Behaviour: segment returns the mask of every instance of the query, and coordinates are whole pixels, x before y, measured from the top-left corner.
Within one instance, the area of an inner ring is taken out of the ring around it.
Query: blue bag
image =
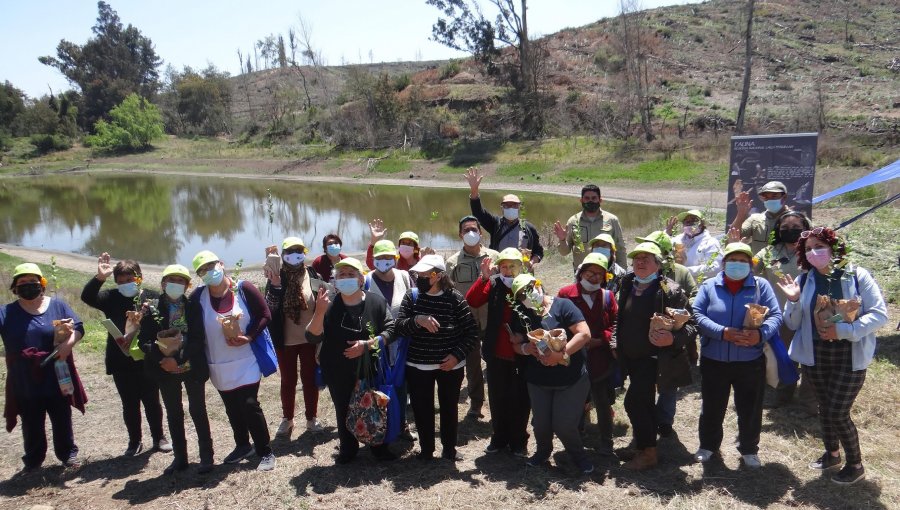
[[[776,332],[772,337],[767,340],[777,362],[779,383],[781,385],[789,385],[797,382],[800,376],[794,363],[790,358],[778,332]]]
[[[268,377],[277,371],[277,360],[272,340],[268,328],[264,328],[250,343],[251,348],[258,364],[260,370],[264,377]],[[246,305],[246,300],[239,280],[237,285],[242,303],[244,309],[248,309]],[[247,328],[251,330],[255,319],[252,319]]]
[[[383,340],[379,338],[379,348],[381,353],[378,359],[378,373],[376,381],[378,390],[388,395],[390,399],[388,404],[387,415],[387,428],[384,443],[391,443],[400,435],[404,421],[400,400],[395,389],[403,386],[405,379],[405,370],[409,339],[405,337],[401,337],[396,340],[397,350],[397,357],[392,367],[388,349]],[[412,289],[412,302],[415,303],[418,295],[418,289]]]
[[[315,380],[315,384],[320,391],[325,390],[326,388],[326,384],[324,380],[324,377],[321,366],[317,364],[315,370],[314,374]]]

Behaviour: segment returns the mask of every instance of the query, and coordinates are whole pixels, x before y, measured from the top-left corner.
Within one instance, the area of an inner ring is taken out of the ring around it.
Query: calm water
[[[118,176],[81,175],[35,179],[0,179],[0,242],[92,255],[107,251],[115,258],[131,258],[151,264],[181,263],[189,266],[194,253],[209,248],[230,264],[243,258],[248,264],[262,260],[263,248],[293,234],[303,238],[314,257],[322,252],[321,237],[335,231],[343,238],[345,253],[364,252],[370,238],[367,223],[373,218],[383,218],[391,240],[407,229],[418,232],[422,245],[448,249],[462,245],[457,235],[459,218],[469,213],[468,190],[291,182],[209,177],[184,177],[132,175]],[[543,240],[554,220],[565,221],[579,206],[575,197],[522,193],[527,218],[538,226]],[[659,227],[661,214],[671,214],[673,209],[604,201],[604,208],[618,215],[627,233],[642,233]],[[487,209],[498,214],[501,192],[485,192],[481,195]],[[270,225],[267,203],[267,188],[271,188],[274,216]]]

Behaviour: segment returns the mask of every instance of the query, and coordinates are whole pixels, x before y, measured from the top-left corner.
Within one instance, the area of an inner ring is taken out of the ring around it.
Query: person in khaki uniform
[[[627,252],[619,219],[614,215],[600,208],[602,201],[600,188],[592,183],[582,187],[581,198],[582,211],[570,217],[564,227],[557,221],[554,225],[554,232],[559,240],[558,250],[561,255],[566,256],[571,252],[573,268],[577,268],[590,250],[587,246],[591,240],[604,233],[611,235],[618,249],[614,261],[622,267],[627,267]],[[576,231],[580,240],[576,241]]]
[[[456,290],[465,296],[472,284],[480,277],[482,261],[488,257],[495,263],[499,253],[482,245],[482,232],[480,222],[473,216],[464,216],[459,223],[459,236],[465,244],[461,250],[447,258],[446,263],[447,272]],[[484,379],[481,361],[481,344],[484,338],[485,328],[487,324],[487,306],[471,308],[479,327],[479,337],[475,348],[469,354],[466,360],[466,376],[470,406],[466,416],[475,419],[483,417],[481,410],[483,406],[485,396]]]
[[[779,181],[769,181],[758,190],[758,195],[765,208],[765,212],[750,214],[751,200],[748,193],[743,193],[736,199],[737,214],[731,228],[740,228],[740,234],[742,238],[747,240],[752,252],[756,253],[767,246],[770,234],[773,230],[775,223],[782,215],[791,210],[787,203],[787,187]]]

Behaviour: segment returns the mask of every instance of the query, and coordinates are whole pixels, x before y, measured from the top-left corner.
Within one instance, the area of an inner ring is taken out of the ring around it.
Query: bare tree
[[[652,125],[652,104],[650,92],[650,58],[652,47],[652,35],[645,19],[646,15],[642,12],[639,0],[619,0],[620,12],[617,39],[616,43],[625,63],[625,85],[634,97],[634,102],[637,106],[642,128],[646,141],[652,141],[655,137]]]
[[[744,71],[743,83],[741,97],[736,123],[736,127],[735,132],[741,135],[744,131],[746,107],[748,102],[751,78],[753,45],[752,40],[752,29],[755,0],[748,0],[747,5],[747,21],[746,30],[744,35],[746,44],[745,48]]]
[[[237,54],[239,61],[239,68],[241,73],[243,73],[244,69],[244,61],[242,52],[240,48],[237,48]]]

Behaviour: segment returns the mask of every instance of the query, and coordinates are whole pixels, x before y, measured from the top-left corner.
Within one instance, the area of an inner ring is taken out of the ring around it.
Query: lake
[[[326,233],[337,232],[343,239],[345,253],[362,253],[371,239],[367,222],[380,217],[388,229],[388,238],[395,240],[401,231],[412,230],[418,233],[422,245],[444,250],[459,247],[458,220],[469,213],[468,190],[424,187],[357,185],[200,176],[84,175],[0,179],[0,242],[95,256],[106,250],[116,259],[130,258],[150,264],[190,263],[194,254],[203,249],[211,249],[230,265],[242,258],[249,264],[262,262],[264,246],[280,243],[286,236],[299,236],[306,242],[312,257],[322,253],[321,240]],[[524,192],[519,194],[525,205],[525,216],[539,228],[543,244],[555,219],[563,222],[578,209],[576,197]],[[617,215],[629,238],[661,227],[661,217],[678,211],[671,208],[604,201],[603,208]],[[499,214],[500,191],[484,191],[481,196],[487,210]],[[267,203],[271,189],[271,222]]]

